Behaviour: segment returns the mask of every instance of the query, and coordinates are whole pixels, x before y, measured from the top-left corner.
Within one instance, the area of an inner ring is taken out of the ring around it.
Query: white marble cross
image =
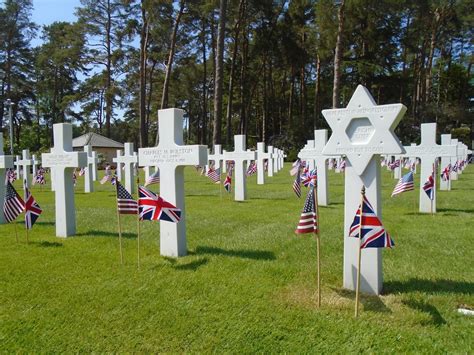
[[[315,130],[314,133],[315,138],[314,141],[307,141],[312,142],[313,148],[311,149],[303,150],[297,155],[300,159],[308,161],[308,159],[313,162],[313,166],[315,165],[317,173],[317,184],[318,204],[322,206],[326,206],[329,204],[328,191],[328,182],[327,175],[328,167],[326,162],[330,157],[323,154],[323,151],[328,139],[328,132],[325,128],[321,130]],[[315,169],[310,167],[310,170]]]
[[[19,155],[16,155],[14,164],[16,167],[16,173],[17,179],[20,179],[21,181],[21,163],[18,162],[22,159],[21,158]]]
[[[268,149],[268,153],[272,156],[271,157],[268,161],[267,172],[267,176],[269,177],[273,177],[274,173],[274,157],[276,153],[274,147],[270,145],[267,149]]]
[[[458,175],[461,175],[463,172],[463,167],[461,167],[460,163],[464,158],[465,154],[464,153],[464,145],[463,143],[458,141],[458,145],[457,150],[459,156],[458,159],[458,167],[459,165],[458,171]]]
[[[345,288],[355,290],[357,274],[359,239],[355,238],[349,238],[349,230],[361,200],[361,190],[364,185],[366,189],[366,195],[378,216],[382,217],[381,202],[380,154],[400,154],[404,152],[399,140],[395,135],[394,130],[406,111],[406,107],[401,104],[377,105],[368,90],[359,84],[350,100],[347,108],[323,110],[322,112],[333,132],[323,151],[324,155],[346,155],[345,177],[344,230],[344,263],[343,282]],[[380,294],[383,285],[382,254],[381,249],[370,248],[362,250],[361,283],[360,287],[363,292],[374,294]]]
[[[30,154],[28,149],[26,149],[22,151],[22,159],[18,161],[19,165],[23,166],[22,167],[22,175],[23,173],[22,180],[22,184],[24,180],[25,182],[26,180],[26,186],[29,187],[30,185],[30,176],[29,172],[30,168],[33,164],[31,159],[30,158]],[[20,176],[17,177],[20,178]]]
[[[255,160],[257,154],[253,151],[246,151],[245,135],[234,135],[234,152],[225,152],[225,161],[234,161],[234,199],[237,201],[242,201],[246,200],[246,175],[245,177],[246,170],[246,166],[245,162],[251,160]]]
[[[445,156],[441,157],[441,161],[440,170],[441,174],[443,172],[445,168],[447,168],[454,163],[456,157],[455,155],[451,157]],[[451,189],[451,179],[449,175],[449,179],[445,180],[442,179],[444,178],[440,178],[440,190],[450,191]],[[451,145],[452,140],[451,135],[452,134],[442,134],[441,137],[441,144],[442,146]]]
[[[85,193],[89,193],[94,191],[93,174],[92,175],[94,159],[92,153],[92,149],[91,145],[87,145],[85,146],[84,147],[84,152],[86,152],[87,156],[87,164],[84,170],[84,191]]]
[[[455,145],[456,147],[456,153],[454,157],[453,157],[451,161],[452,167],[457,163],[459,154],[457,149],[458,145],[458,139],[452,139],[451,141],[451,145]],[[458,172],[452,170],[450,176],[451,180],[458,180]]]
[[[116,174],[119,181],[122,181],[122,163],[120,162],[121,160],[122,154],[122,150],[116,150],[116,157],[112,159],[115,164],[116,162]]]
[[[281,171],[284,167],[284,155],[285,155],[283,150],[281,148],[280,151],[280,157],[279,155],[280,161],[280,169]]]
[[[3,136],[0,131],[0,207],[3,211],[0,211],[0,224],[6,223],[3,212],[4,201],[5,195],[5,185],[6,173],[7,169],[13,168],[14,164],[13,163],[13,156],[5,155],[4,156],[3,140]]]
[[[270,176],[273,176],[273,174],[278,173],[278,148],[272,147],[273,148],[272,157],[272,175],[268,175]]]
[[[42,153],[42,166],[51,168],[51,177],[54,173],[55,205],[56,236],[63,237],[74,235],[76,231],[76,226],[74,196],[73,171],[77,168],[81,168],[87,166],[87,153],[83,152],[73,152],[72,145],[72,125],[68,123],[59,123],[53,125],[54,141],[54,146],[51,150],[51,153]]]
[[[173,257],[186,255],[187,251],[186,246],[185,204],[184,193],[184,166],[206,165],[207,159],[207,147],[203,145],[184,145],[183,138],[183,111],[179,109],[172,108],[158,111],[159,135],[159,143],[157,147],[151,148],[139,148],[139,162],[140,166],[158,166],[160,171],[160,194],[163,199],[171,203],[181,209],[181,219],[178,223],[174,223],[165,221],[160,221],[160,251],[161,255]]]
[[[307,140],[307,143],[303,148],[298,154],[299,158],[306,162],[306,166],[310,171],[315,169],[315,162],[313,156],[314,151],[315,147],[315,141],[313,140]]]
[[[405,147],[407,155],[417,157],[421,159],[420,178],[419,207],[419,212],[430,213],[436,213],[436,190],[434,187],[434,197],[432,202],[423,189],[423,186],[433,171],[433,166],[438,157],[448,156],[449,157],[456,154],[456,147],[452,146],[447,146],[437,145],[436,140],[436,123],[426,123],[421,125],[421,141],[420,145],[414,146],[409,146]],[[436,184],[437,173],[435,170],[435,186]]]
[[[133,143],[126,142],[128,143],[124,143],[124,154],[115,158],[114,157],[114,162],[117,162],[117,170],[122,163],[124,166],[124,173],[125,175],[123,181],[124,181],[124,185],[126,189],[130,194],[134,194],[136,189],[135,190],[134,171],[134,166],[137,161],[137,157],[134,153]]]
[[[37,174],[37,167],[40,163],[40,162],[37,158],[35,154],[33,154],[32,157],[32,173],[33,179]]]
[[[269,152],[265,152],[265,143],[263,142],[258,142],[257,145],[257,184],[261,185],[265,184],[265,160],[269,162],[272,158],[272,154]]]
[[[393,178],[397,180],[399,180],[402,176],[402,167],[403,163],[402,160],[402,156],[400,155],[396,155],[395,158],[394,162],[398,160],[399,161],[399,165],[398,166],[394,168],[393,173]]]
[[[92,152],[92,161],[93,159],[92,166],[92,179],[93,181],[97,181],[97,171],[98,161],[97,152],[93,151]]]
[[[215,145],[214,146],[214,153],[208,155],[208,160],[214,162],[214,167],[215,169],[219,168],[223,169],[221,170],[224,174],[226,172],[225,165],[227,164],[221,164],[224,160],[224,155],[222,151],[221,145],[217,144]],[[208,171],[207,169],[206,172]]]

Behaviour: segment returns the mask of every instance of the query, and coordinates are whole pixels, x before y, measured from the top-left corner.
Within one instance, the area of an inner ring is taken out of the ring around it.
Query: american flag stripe
[[[392,193],[392,197],[403,192],[408,191],[414,190],[414,184],[413,173],[414,172],[410,171],[401,178],[399,180]]]
[[[318,231],[318,226],[316,212],[316,205],[315,201],[314,188],[310,187],[308,194],[306,198],[304,207],[302,213],[301,213],[299,222],[295,231],[296,234],[314,233]]]
[[[116,181],[117,197],[117,207],[119,214],[138,214],[138,205],[137,201],[135,201],[131,195],[119,181]]]
[[[23,212],[25,208],[25,204],[14,188],[8,180],[6,186],[6,190],[4,203],[3,210],[5,218],[10,224],[13,221]]]

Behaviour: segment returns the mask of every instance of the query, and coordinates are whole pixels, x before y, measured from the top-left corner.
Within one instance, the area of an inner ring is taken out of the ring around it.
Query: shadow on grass
[[[413,278],[406,281],[389,281],[384,283],[384,294],[405,293],[413,292],[438,293],[442,292],[445,293],[465,293],[470,295],[474,293],[474,283],[470,282],[449,280],[443,279],[429,280]]]
[[[420,324],[425,325],[432,325],[439,326],[447,323],[440,313],[437,308],[430,304],[422,301],[410,300],[403,300],[402,303],[407,306],[415,310],[427,313],[432,317],[428,322],[424,321]]]
[[[474,214],[474,209],[463,209],[445,208],[437,208],[437,211],[440,212],[450,212],[461,213],[465,213]]]
[[[391,309],[386,306],[378,296],[374,295],[369,295],[361,293],[360,296],[360,303],[364,306],[364,310],[380,313],[392,313]],[[347,289],[334,288],[330,288],[337,293],[341,297],[353,300],[355,303],[355,291],[345,290]]]
[[[170,265],[173,269],[178,270],[191,271],[195,271],[200,267],[208,263],[209,259],[205,257],[204,258],[200,258],[186,263],[180,263],[184,260],[182,259],[178,259],[170,257],[163,257]],[[191,255],[194,253],[190,253]]]
[[[110,232],[94,230],[90,230],[84,233],[77,233],[76,236],[81,237],[114,237],[118,238],[118,233],[116,232]],[[138,236],[134,233],[126,233],[122,232],[122,237],[130,239],[134,239]]]
[[[227,256],[258,260],[276,260],[275,256],[273,252],[257,250],[227,250],[215,247],[198,246],[195,251],[195,254],[199,254],[204,255],[208,254],[215,255]]]
[[[46,247],[44,248],[51,247],[63,247],[63,244],[58,242],[40,241],[32,241],[34,242],[30,242],[30,243],[39,247]]]
[[[36,221],[35,224],[36,225],[54,226],[55,224],[55,222],[47,221]]]

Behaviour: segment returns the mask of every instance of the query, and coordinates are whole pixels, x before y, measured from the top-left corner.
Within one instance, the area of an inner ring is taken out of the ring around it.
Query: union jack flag
[[[301,183],[306,187],[311,186],[311,187],[315,186],[315,184],[317,177],[317,171],[318,170],[314,169],[310,171],[309,172],[306,168],[301,176]]]
[[[434,172],[432,172],[432,173],[428,178],[426,182],[424,183],[423,188],[423,189],[430,199],[430,200],[434,200],[434,191],[435,193],[434,184]]]
[[[392,163],[388,163],[390,164],[388,165],[391,170],[393,171],[395,168],[400,167],[400,160],[396,159],[398,160],[396,160]]]
[[[154,184],[160,183],[160,173],[158,169],[157,171],[149,176],[146,180],[144,185],[145,187],[149,185]]]
[[[85,173],[85,167],[82,167],[79,171],[78,175],[81,176],[83,176]]]
[[[4,216],[8,223],[10,223],[16,219],[25,209],[25,204],[21,197],[18,194],[12,185],[8,180],[6,186],[5,196],[3,210]]]
[[[451,164],[450,164],[446,167],[445,167],[441,173],[441,179],[444,181],[449,181],[450,179]]]
[[[25,204],[25,225],[27,229],[31,229],[41,213],[42,213],[42,210],[39,205],[34,198],[28,188],[26,182],[26,180],[24,180],[24,184]]]
[[[74,186],[76,186],[77,180],[76,170],[74,168],[73,175],[73,182]]]
[[[314,187],[310,187],[305,202],[300,218],[299,222],[295,231],[296,234],[315,233],[318,231],[318,220],[317,222],[318,217],[316,214],[316,204],[315,200]]]
[[[254,175],[257,171],[257,165],[254,160],[253,162],[250,163],[246,172],[246,176],[250,176]]]
[[[139,191],[139,198],[138,202],[139,210],[139,216],[140,220],[159,220],[177,223],[181,218],[181,210],[175,206],[168,202],[164,200],[159,196],[146,188],[139,185],[138,193]]]
[[[215,169],[212,167],[210,167],[207,173],[207,176],[215,183],[220,183],[220,168]]]
[[[15,170],[13,169],[8,169],[7,172],[7,178],[10,183],[12,183],[17,179],[17,175]]]
[[[452,168],[452,171],[455,172],[459,171],[458,170],[458,163],[457,160]]]
[[[234,166],[230,165],[228,170],[226,178],[224,182],[224,186],[225,190],[229,193],[231,192],[232,176],[233,171],[233,167]]]
[[[392,193],[392,197],[403,192],[408,191],[414,190],[414,180],[413,173],[414,172],[410,171],[401,178],[399,180],[394,189]]]
[[[362,207],[360,204],[357,210],[349,232],[349,237],[359,238],[360,233],[360,249],[369,248],[382,248],[386,247],[391,248],[395,245],[390,236],[383,226],[381,220],[378,218],[366,196],[364,194],[363,198]]]
[[[340,164],[339,168],[341,172],[344,172],[345,171],[346,163],[345,159],[343,159]]]

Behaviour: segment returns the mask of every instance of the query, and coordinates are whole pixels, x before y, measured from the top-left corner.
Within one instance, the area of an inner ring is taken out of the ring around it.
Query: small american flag
[[[318,231],[318,224],[316,212],[316,205],[314,191],[314,187],[311,187],[308,192],[305,202],[303,210],[301,214],[299,222],[295,231],[296,234],[315,233]]]
[[[8,180],[6,183],[5,199],[4,201],[3,212],[6,220],[10,223],[16,219],[25,209],[25,204],[21,197],[18,194],[14,188]]]
[[[292,169],[290,170],[290,174],[291,176],[295,176],[295,175],[300,173],[301,165],[301,160],[299,159],[292,164]]]
[[[102,185],[106,183],[107,182],[112,180],[112,175],[107,175],[107,174],[100,180],[100,184],[102,184]]]
[[[211,167],[210,167],[207,173],[207,176],[215,183],[220,183],[220,168],[215,169]]]
[[[391,248],[394,246],[394,242],[384,228],[381,221],[376,214],[370,203],[364,194],[363,199],[363,203],[358,208],[350,229],[349,237],[361,238],[360,243],[360,249],[369,248],[382,248],[386,247]]]
[[[34,224],[42,212],[42,210],[39,205],[34,198],[28,188],[25,179],[24,184],[25,202],[25,225],[27,229],[31,229]]]
[[[83,176],[85,173],[85,167],[82,167],[79,171],[78,175],[81,176]]]
[[[301,196],[301,177],[299,169],[296,174],[296,177],[293,183],[293,190],[299,199]]]
[[[138,214],[138,204],[131,195],[119,181],[116,182],[117,198],[117,209],[120,214]]]
[[[414,172],[410,171],[401,178],[399,180],[394,189],[392,193],[392,197],[403,192],[408,191],[414,190],[414,180],[413,173]]]
[[[344,172],[346,167],[346,161],[347,160],[343,159],[340,164],[339,168],[341,172]]]
[[[149,176],[146,180],[144,185],[145,187],[149,185],[154,184],[160,183],[160,173],[158,169],[157,171]]]
[[[459,171],[458,170],[458,163],[457,160],[452,168],[452,171],[455,172]]]

